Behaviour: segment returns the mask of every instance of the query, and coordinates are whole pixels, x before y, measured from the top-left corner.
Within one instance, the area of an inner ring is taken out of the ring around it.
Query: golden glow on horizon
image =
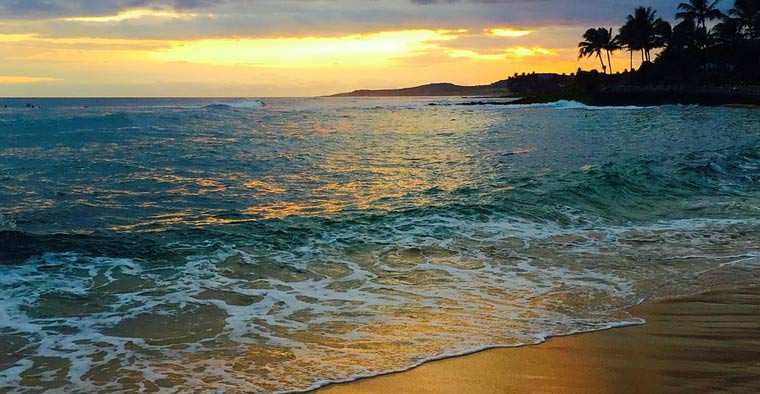
[[[508,58],[515,59],[544,55],[553,55],[556,53],[554,50],[537,47],[530,48],[521,46],[505,48],[502,53],[495,53],[481,54],[471,50],[451,49],[445,51],[451,56],[457,58],[466,58],[476,60],[490,61],[499,60],[503,61]]]
[[[564,45],[563,37],[574,37],[582,28],[557,26],[536,28],[485,27],[474,29],[415,29],[342,35],[265,37],[171,38],[139,38],[121,34],[101,35],[99,30],[86,30],[87,34],[50,34],[31,25],[18,23],[16,29],[6,28],[0,35],[0,56],[3,60],[2,95],[11,96],[168,96],[317,96],[364,88],[375,89],[410,87],[438,81],[445,81],[463,85],[487,84],[518,72],[574,72],[579,66],[585,69],[599,69],[596,59],[577,60],[576,38]],[[613,57],[616,71],[628,67],[628,53],[618,51]]]
[[[0,34],[0,43],[16,44],[28,42],[33,45],[42,45],[46,47],[53,45],[84,45],[92,47],[101,46],[111,50],[123,49],[124,47],[133,48],[144,48],[149,47],[178,45],[184,41],[178,41],[141,39],[115,38],[79,37],[51,37],[28,34]]]
[[[148,17],[155,18],[184,19],[191,19],[199,16],[199,14],[191,13],[181,13],[173,11],[148,9],[135,9],[131,10],[123,11],[115,15],[78,17],[62,18],[62,20],[70,22],[102,23],[113,22],[119,22],[127,20],[139,19]]]
[[[37,36],[33,34],[4,34],[0,33],[0,43],[16,43],[29,40],[35,39]]]
[[[266,67],[291,68],[356,67],[389,65],[393,59],[421,53],[436,48],[439,43],[457,38],[458,31],[444,30],[406,30],[339,37],[274,38],[256,39],[214,39],[189,42],[156,53],[155,57],[160,60],[206,64],[235,65],[246,65]]]
[[[56,78],[42,77],[37,77],[15,76],[0,76],[0,84],[15,84],[34,83],[56,81]]]
[[[529,48],[521,46],[517,46],[515,47],[507,48],[506,51],[508,55],[515,57],[523,57],[541,55],[552,55],[556,53],[552,50],[544,48],[536,47]]]
[[[523,37],[533,33],[535,30],[529,30],[506,28],[493,28],[488,30],[488,33],[493,36],[504,37]]]

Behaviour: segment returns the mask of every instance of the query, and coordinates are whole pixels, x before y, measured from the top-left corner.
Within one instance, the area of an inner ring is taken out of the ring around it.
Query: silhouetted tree
[[[674,27],[665,52],[674,51],[682,51],[688,49],[696,49],[696,32],[697,28],[695,22],[692,20],[688,19],[682,21]]]
[[[633,52],[636,51],[642,50],[643,46],[639,41],[636,36],[636,30],[631,21],[630,20],[619,29],[618,40],[619,44],[623,47],[629,52],[630,60],[630,69],[633,70]],[[630,15],[629,18],[633,18]]]
[[[694,83],[699,84],[722,83],[746,83],[755,84],[760,82],[760,0],[736,0],[726,16],[717,7],[721,0],[689,0],[679,4],[676,16],[679,22],[674,26],[657,16],[657,12],[652,7],[638,7],[627,17],[624,25],[619,28],[618,35],[613,34],[612,29],[600,28],[588,29],[583,36],[584,41],[579,43],[579,57],[598,58],[605,74],[608,68],[613,74],[612,57],[614,51],[624,48],[629,52],[631,70],[633,71],[633,53],[640,50],[642,66],[634,74],[614,78],[598,76],[594,73],[584,73],[585,85],[617,83]],[[651,51],[663,47],[653,63]],[[719,20],[712,28],[708,29],[708,22]],[[607,53],[607,65],[603,57]]]
[[[606,47],[609,45],[613,38],[610,30],[609,30],[602,27],[594,29],[588,29],[583,36],[584,41],[583,41],[578,44],[579,50],[579,59],[586,57],[590,58],[596,56],[600,61],[602,68],[605,73],[607,68],[602,57],[602,51],[606,51]]]
[[[690,19],[696,21],[697,27],[703,27],[706,31],[706,21],[720,19],[725,15],[716,7],[721,0],[689,0],[689,3],[680,3],[677,8],[681,11],[676,14],[676,18],[681,19]]]
[[[743,41],[744,37],[742,30],[742,24],[737,19],[731,18],[725,18],[722,22],[718,24],[712,29],[709,37],[709,41],[711,45],[733,46]]]
[[[610,74],[613,74],[613,68],[611,60],[611,55],[616,51],[622,49],[620,42],[619,36],[613,34],[613,29],[610,27],[604,35],[605,42],[604,49],[607,54],[608,63]]]
[[[632,51],[641,51],[641,62],[651,61],[651,50],[665,46],[670,36],[671,28],[669,23],[661,19],[656,17],[656,11],[649,7],[637,7],[632,14],[627,16],[625,25],[620,28],[619,35],[619,42],[631,52],[631,69],[633,69],[632,56]]]
[[[760,0],[736,0],[733,8],[728,12],[737,22],[742,30],[746,32],[747,38],[754,40],[756,39],[760,39]]]
[[[662,48],[666,46],[672,34],[672,28],[669,22],[663,20],[659,18],[655,19],[654,31],[655,33],[652,39],[651,44],[651,49],[655,49]]]

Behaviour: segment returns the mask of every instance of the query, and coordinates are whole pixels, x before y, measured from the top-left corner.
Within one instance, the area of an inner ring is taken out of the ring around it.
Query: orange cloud
[[[0,84],[17,84],[34,83],[56,81],[56,78],[42,77],[15,76],[0,76]]]
[[[456,31],[446,30],[403,30],[337,37],[216,39],[209,39],[183,43],[154,53],[155,59],[163,61],[178,61],[203,64],[216,64],[225,65],[232,64],[279,68],[370,67],[374,67],[391,64],[393,59],[425,51],[435,50],[440,43],[457,38]]]
[[[523,37],[533,33],[535,30],[518,29],[508,28],[492,28],[486,30],[487,34],[492,36],[505,37]]]
[[[191,19],[200,16],[196,13],[182,13],[174,11],[146,9],[134,9],[120,12],[114,15],[77,17],[63,18],[61,20],[69,22],[103,23],[114,22],[119,22],[127,20],[149,18],[186,19]]]

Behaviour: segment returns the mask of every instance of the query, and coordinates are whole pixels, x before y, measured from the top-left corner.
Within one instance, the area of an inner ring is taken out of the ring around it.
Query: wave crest
[[[243,100],[241,101],[212,103],[203,107],[205,109],[209,109],[213,110],[220,109],[251,109],[260,108],[266,106],[264,102],[260,100]]]
[[[647,109],[647,107],[637,106],[607,106],[603,107],[599,106],[591,106],[576,101],[568,100],[559,100],[559,101],[547,103],[523,104],[509,104],[503,105],[503,107],[510,108],[541,108],[564,109],[602,110],[608,110],[612,109],[625,110],[636,110]]]

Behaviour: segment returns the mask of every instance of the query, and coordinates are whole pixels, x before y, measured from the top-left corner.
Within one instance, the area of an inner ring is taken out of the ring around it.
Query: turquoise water
[[[680,294],[735,281],[757,281],[754,267],[760,248],[760,110],[677,106],[604,109],[569,103],[528,106],[460,106],[451,99],[324,99],[0,99],[0,387],[22,392],[56,388],[66,391],[283,391],[307,389],[323,383],[406,368],[425,360],[487,347],[536,343],[545,337],[639,322],[622,309],[651,297]],[[737,276],[716,275],[729,267],[743,267]]]

